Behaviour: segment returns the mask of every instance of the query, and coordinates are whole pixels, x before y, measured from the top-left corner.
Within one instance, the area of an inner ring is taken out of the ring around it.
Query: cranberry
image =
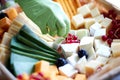
[[[102,38],[103,41],[106,41],[107,39],[107,35],[103,35]]]
[[[108,40],[107,38],[107,42],[110,46],[113,40],[109,38]]]
[[[107,33],[110,35],[113,35],[114,33],[115,32],[111,30]]]

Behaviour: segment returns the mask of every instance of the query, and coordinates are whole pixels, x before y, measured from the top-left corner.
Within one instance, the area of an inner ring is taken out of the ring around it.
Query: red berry
[[[22,75],[18,75],[17,78],[22,80]]]
[[[103,35],[102,38],[103,41],[106,41],[107,40],[107,36],[105,35]]]
[[[113,40],[112,39],[108,39],[107,42],[110,46]]]
[[[115,32],[111,30],[107,33],[112,36],[114,33]]]
[[[73,35],[73,40],[77,40],[77,36]]]

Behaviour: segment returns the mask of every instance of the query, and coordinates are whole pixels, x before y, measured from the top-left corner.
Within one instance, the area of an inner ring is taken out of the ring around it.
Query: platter
[[[8,17],[2,18],[0,26],[7,26],[7,28],[0,28],[1,30],[0,35],[1,33],[0,56],[1,61],[0,66],[0,80],[15,80],[16,78],[19,80],[25,80],[29,79],[32,80],[33,76],[35,76],[36,80],[39,78],[39,80],[57,80],[55,79],[61,80],[65,79],[66,80],[79,80],[81,77],[81,80],[95,80],[93,79],[102,80],[119,80],[120,72],[120,49],[119,51],[120,43],[120,37],[119,33],[120,29],[119,30],[120,24],[120,8],[118,4],[116,6],[117,0],[116,3],[109,0],[84,0],[86,1],[76,0],[67,1],[59,0],[53,0],[61,6],[57,9],[63,9],[58,12],[58,15],[61,11],[61,15],[65,18],[60,18],[63,19],[70,20],[70,31],[68,32],[64,30],[66,32],[60,31],[64,29],[60,28],[58,33],[50,31],[48,28],[49,34],[41,34],[46,33],[43,28],[40,31],[39,26],[42,24],[37,23],[38,18],[34,19],[32,18],[30,13],[24,12],[22,11],[26,10],[25,5],[17,1],[21,5],[15,4],[5,9],[1,10],[1,12],[6,13]],[[5,22],[3,21],[7,22],[5,24],[1,24]],[[66,16],[63,16],[65,12]],[[46,70],[43,68],[45,66]],[[37,78],[36,75],[39,75]],[[64,23],[67,24],[67,22]],[[53,12],[54,14],[54,9]],[[57,26],[58,28],[58,23]],[[65,38],[64,36],[65,33]],[[42,74],[42,79],[41,77]]]

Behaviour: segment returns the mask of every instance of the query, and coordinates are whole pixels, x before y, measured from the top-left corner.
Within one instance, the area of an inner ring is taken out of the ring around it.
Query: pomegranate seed
[[[108,33],[109,35],[113,35],[114,33],[111,29]]]
[[[103,35],[102,38],[103,41],[106,41],[107,40],[107,36],[105,35]]]
[[[77,40],[77,36],[73,35],[73,40]]]
[[[18,75],[17,78],[22,80],[22,75]]]
[[[107,42],[110,46],[113,40],[112,39],[108,39]]]

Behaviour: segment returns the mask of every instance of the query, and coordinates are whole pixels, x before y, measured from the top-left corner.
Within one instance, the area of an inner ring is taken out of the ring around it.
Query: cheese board
[[[47,3],[52,4],[58,8],[56,9],[60,10],[58,13],[61,13],[61,15],[57,15],[57,10],[51,5],[46,6],[54,9],[52,13],[56,13],[54,19],[59,21],[58,16],[64,17],[65,18],[60,18],[61,22],[63,19],[63,22],[59,23],[54,23],[54,20],[47,24],[48,26],[48,34],[42,34],[47,32],[44,28],[40,29],[42,24],[38,23],[40,17],[42,21],[43,17],[37,16],[37,18],[32,17],[39,14],[35,12],[36,9],[32,11],[28,8],[27,9],[24,3],[28,4],[27,7],[32,4],[36,3],[37,5],[41,5],[42,2],[45,6],[44,2],[34,1],[34,0],[29,2],[25,0],[26,2],[17,0],[15,1],[19,4],[13,3],[7,8],[0,11],[2,16],[0,20],[0,31],[1,29],[0,36],[1,41],[0,48],[0,61],[1,59],[0,68],[0,80],[16,80],[14,79],[21,80],[80,80],[78,79],[85,80],[93,80],[97,78],[99,80],[119,80],[120,72],[120,64],[119,66],[120,58],[120,52],[119,48],[120,44],[120,37],[119,33],[120,29],[119,30],[120,24],[120,9],[119,4],[118,6],[119,1],[113,2],[109,0],[64,0],[54,0]],[[49,28],[51,25],[51,23],[58,25],[56,27],[65,26],[57,29],[59,33],[50,31],[52,29],[57,30],[54,28]],[[34,13],[35,15],[28,13],[29,11]],[[64,26],[62,23],[65,21]],[[42,11],[44,12],[46,8]],[[51,20],[53,18],[50,16]],[[70,30],[67,28],[70,27]]]

